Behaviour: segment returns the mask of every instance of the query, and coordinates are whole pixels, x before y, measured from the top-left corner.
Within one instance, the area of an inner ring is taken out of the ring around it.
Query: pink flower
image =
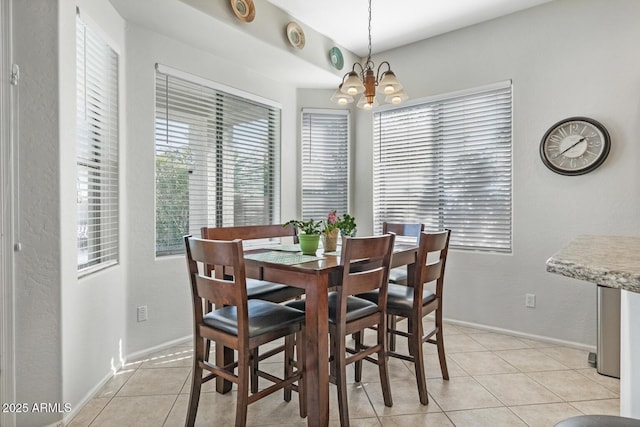
[[[329,212],[327,220],[328,224],[334,225],[335,224],[338,222],[339,218],[337,214],[336,210],[334,210]]]

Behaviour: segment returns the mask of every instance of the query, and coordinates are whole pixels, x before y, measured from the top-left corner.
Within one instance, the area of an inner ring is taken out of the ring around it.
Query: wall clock
[[[581,175],[592,171],[601,165],[608,156],[610,149],[610,137],[605,127],[595,120],[585,117],[572,117],[560,121],[549,128],[542,138],[540,145],[540,153],[542,161],[550,170],[563,175]]]

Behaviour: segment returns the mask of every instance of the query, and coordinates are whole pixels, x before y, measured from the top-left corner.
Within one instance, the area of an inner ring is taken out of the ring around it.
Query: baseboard
[[[121,369],[123,365],[119,364],[121,365],[115,366],[115,372],[111,372],[106,375],[86,394],[84,398],[83,398],[72,407],[71,411],[65,414],[63,418],[60,422],[46,426],[49,427],[62,427],[68,424],[78,413],[97,393],[109,380],[113,378],[114,374]]]
[[[192,335],[188,335],[188,336],[165,342],[161,344],[138,351],[127,355],[126,358],[127,361],[131,360],[135,360],[156,352],[161,351],[186,342],[192,340]]]
[[[73,409],[68,413],[66,413],[62,421],[52,424],[46,427],[62,427],[68,424],[77,414],[98,392],[109,380],[113,378],[115,372],[110,372],[89,391],[81,401],[77,403]],[[128,360],[134,360],[148,355],[174,346],[191,340],[192,336],[190,335],[185,337],[170,341],[136,352],[132,353],[125,357],[123,363],[115,367],[116,372],[125,367]]]
[[[592,352],[596,352],[596,346],[589,345],[537,335],[501,328],[480,324],[476,323],[445,318],[444,321],[453,325],[467,327],[492,332],[498,333],[515,337],[529,339],[578,349]]]

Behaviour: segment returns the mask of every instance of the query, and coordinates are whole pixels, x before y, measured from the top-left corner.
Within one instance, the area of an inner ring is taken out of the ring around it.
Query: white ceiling
[[[475,24],[551,1],[552,0],[372,0],[372,52],[376,53]],[[361,56],[366,56],[368,47],[368,0],[266,0],[289,14],[295,19],[332,39],[338,44]]]
[[[323,67],[284,45],[283,49],[267,42],[260,44],[260,48],[256,49],[255,37],[259,32],[251,31],[233,15],[228,0],[153,0],[153,7],[149,7],[149,2],[140,0],[109,0],[123,18],[154,31],[205,51],[211,51],[235,64],[244,66],[280,81],[285,81],[298,87],[315,88],[331,88],[340,82],[340,76],[327,64]],[[376,53],[538,5],[553,0],[372,0],[372,52]],[[368,0],[254,0],[259,13],[260,2],[269,2],[281,9],[295,21],[324,35],[335,43],[362,57],[367,56],[367,30]],[[217,25],[218,34],[229,34],[222,37],[211,37],[211,17],[219,17],[221,22],[228,21],[226,25]],[[251,29],[273,26],[270,21],[253,22]]]

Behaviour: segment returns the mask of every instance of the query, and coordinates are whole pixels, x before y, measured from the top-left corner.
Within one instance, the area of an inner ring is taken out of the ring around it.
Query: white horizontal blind
[[[451,247],[479,250],[510,252],[512,237],[511,149],[512,145],[512,117],[511,82],[491,88],[449,97],[441,97],[436,101],[374,113],[374,224],[377,232],[381,231],[382,222],[422,222],[427,230],[452,229]]]
[[[201,226],[211,227],[273,224],[279,216],[279,172],[280,109],[224,92],[195,81],[156,71],[156,115],[155,119],[156,171],[156,256],[183,253],[182,235],[190,234],[199,235]]]
[[[349,118],[348,111],[340,110],[307,110],[302,112],[302,213],[303,219],[325,219],[331,210],[336,210],[340,216],[348,211],[348,168]]]
[[[77,103],[77,127],[76,131],[77,167],[77,206],[78,222],[77,239],[78,253],[77,262],[79,275],[83,275],[118,262],[119,248],[118,187],[118,56],[101,37],[77,16],[76,21]]]

